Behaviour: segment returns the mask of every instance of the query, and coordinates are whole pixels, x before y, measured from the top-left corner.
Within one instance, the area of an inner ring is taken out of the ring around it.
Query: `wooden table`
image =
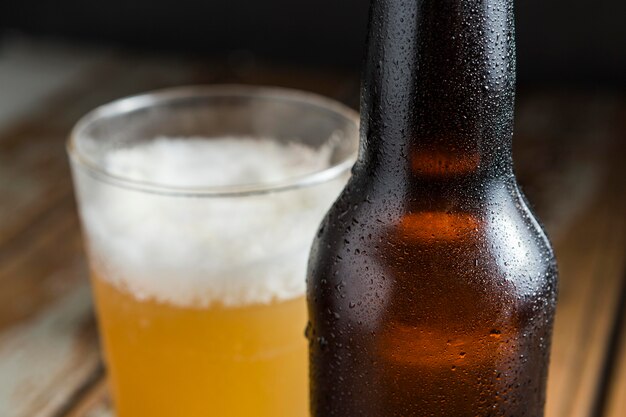
[[[6,41],[0,52],[0,417],[111,416],[93,315],[84,257],[64,144],[69,130],[79,117],[93,107],[116,98],[156,88],[183,84],[231,82],[280,85],[315,91],[357,106],[358,74],[262,65],[236,55],[222,62],[208,62],[178,57],[144,56],[107,50],[87,50],[14,38]],[[626,287],[625,282],[626,240],[626,184],[624,170],[626,150],[626,102],[623,94],[543,90],[520,90],[517,108],[515,154],[519,179],[554,241],[561,272],[560,292],[550,372],[547,417],[626,417]]]

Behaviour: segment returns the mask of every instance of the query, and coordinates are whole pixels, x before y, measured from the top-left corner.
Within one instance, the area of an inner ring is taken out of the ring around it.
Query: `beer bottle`
[[[307,330],[310,346],[311,408],[313,417],[542,416],[555,300],[557,271],[551,245],[519,189],[513,172],[511,151],[515,74],[515,48],[512,0],[372,0],[367,48],[361,96],[361,146],[352,178],[324,220],[314,242],[309,265],[307,294],[310,322]]]

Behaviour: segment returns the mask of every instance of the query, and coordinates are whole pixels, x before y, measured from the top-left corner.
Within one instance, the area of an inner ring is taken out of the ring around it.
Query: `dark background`
[[[219,58],[230,54],[266,61],[285,62],[313,66],[337,66],[358,68],[361,61],[369,0],[125,0],[0,0],[0,35],[16,31],[37,36],[49,36],[149,50],[165,50]],[[626,86],[626,0],[517,0],[517,11],[519,84],[622,88]]]

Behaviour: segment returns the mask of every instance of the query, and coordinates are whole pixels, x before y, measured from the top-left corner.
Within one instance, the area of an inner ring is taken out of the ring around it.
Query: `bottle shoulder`
[[[344,267],[360,265],[365,261],[378,265],[397,265],[402,263],[417,274],[425,273],[435,267],[455,273],[460,271],[488,269],[492,275],[502,276],[506,279],[527,280],[545,279],[545,275],[556,276],[555,258],[550,243],[543,229],[514,181],[496,181],[474,195],[470,192],[434,196],[426,191],[408,197],[398,192],[384,193],[352,182],[344,191],[326,217],[314,244],[314,258],[346,259]]]
[[[401,185],[377,182],[353,177],[328,212],[327,220],[338,225],[345,224],[347,220],[361,224],[365,224],[372,229],[387,228],[406,224],[407,219],[420,220],[415,226],[416,229],[434,227],[440,222],[450,227],[456,226],[462,229],[471,226],[485,232],[495,229],[498,223],[509,223],[514,221],[517,227],[523,226],[531,233],[538,234],[545,243],[549,244],[545,232],[513,176],[506,178],[487,181],[469,179],[453,184],[440,181],[405,182]],[[462,219],[468,221],[464,226]],[[442,226],[441,233],[447,229]]]

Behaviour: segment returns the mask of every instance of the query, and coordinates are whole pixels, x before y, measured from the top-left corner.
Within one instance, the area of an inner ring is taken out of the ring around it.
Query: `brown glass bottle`
[[[519,189],[512,170],[511,148],[515,75],[515,50],[512,0],[373,0],[362,90],[361,147],[352,178],[322,224],[312,249],[308,277],[311,402],[312,417],[542,416],[556,289],[556,265],[550,245]]]

